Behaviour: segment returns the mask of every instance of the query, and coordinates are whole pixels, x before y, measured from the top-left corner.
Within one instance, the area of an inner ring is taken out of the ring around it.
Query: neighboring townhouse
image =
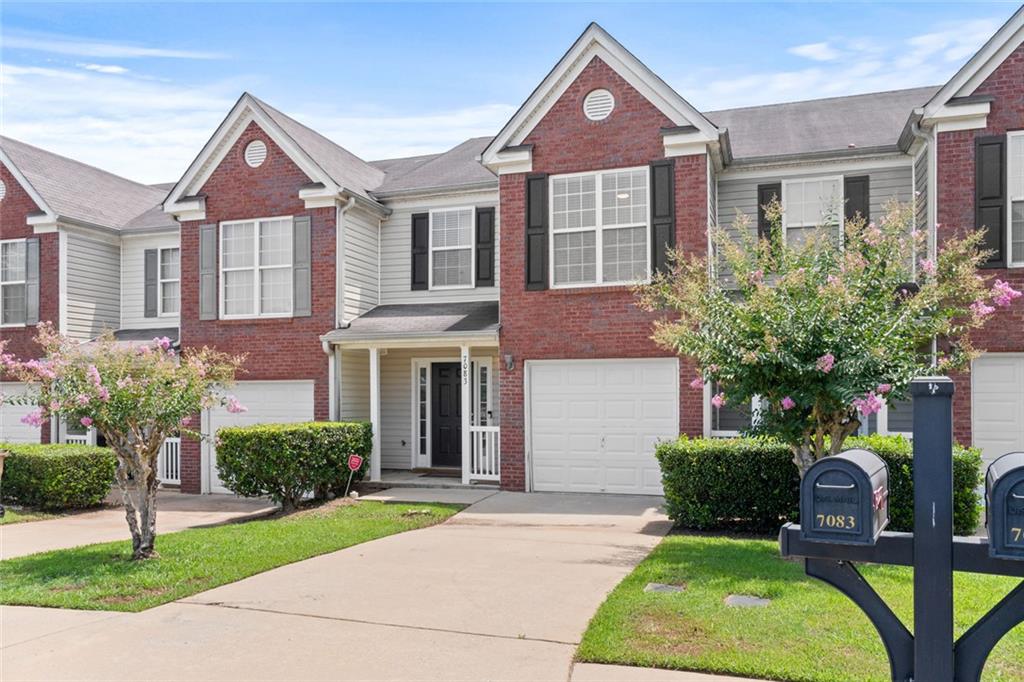
[[[710,250],[709,227],[737,230],[739,212],[751,217],[750,231],[766,230],[763,206],[777,197],[783,205],[784,238],[795,240],[826,221],[837,233],[853,215],[877,220],[889,199],[915,203],[917,228],[927,231],[931,253],[952,231],[986,227],[995,253],[987,273],[1024,286],[1024,14],[1022,8],[946,85],[709,112],[698,111],[595,23],[588,27],[495,137],[471,139],[441,154],[367,162],[250,94],[243,94],[176,185],[137,189],[148,197],[109,229],[107,244],[119,244],[120,299],[102,322],[80,333],[84,341],[106,324],[128,343],[178,332],[182,347],[212,346],[248,357],[234,392],[249,411],[207,410],[200,419],[207,434],[227,425],[333,419],[364,419],[374,426],[371,479],[407,480],[424,472],[517,490],[660,494],[661,482],[653,446],[678,434],[730,436],[748,427],[753,410],[710,406],[711,387],[693,390],[694,364],[654,345],[648,336],[656,315],[637,309],[631,287],[664,266],[671,248],[702,256]],[[1019,306],[996,314],[977,342],[988,351],[956,379],[956,437],[982,447],[986,459],[1024,447],[1024,318]],[[216,440],[171,444],[164,476],[189,492],[223,492],[216,468]],[[53,297],[65,267],[36,224],[10,234],[40,240],[40,319],[65,319],[65,285]],[[45,221],[71,240],[71,225],[32,216],[41,200],[5,174],[4,240],[13,211],[19,224]],[[911,433],[911,405],[891,404],[862,427],[865,432]],[[18,292],[20,269],[2,285]],[[712,257],[713,277],[729,278]]]
[[[111,329],[122,339],[151,339],[155,335],[177,337],[177,224],[160,209],[167,189],[144,185],[6,137],[0,137],[0,337],[8,341],[7,352],[26,359],[40,355],[34,339],[39,322],[51,322],[68,337],[86,342]],[[0,403],[0,441],[54,442],[61,441],[95,442],[96,435],[79,427],[55,423],[40,429],[20,422],[29,407]],[[0,376],[0,393],[11,395],[25,391],[25,387]]]

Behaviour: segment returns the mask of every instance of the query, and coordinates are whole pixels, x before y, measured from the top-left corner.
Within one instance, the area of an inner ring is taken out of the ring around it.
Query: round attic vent
[[[6,194],[6,187],[5,183],[1,180],[0,181],[0,200],[3,200]]]
[[[245,147],[244,154],[244,159],[249,166],[255,168],[263,164],[267,155],[267,148],[264,142],[260,140],[254,140]]]
[[[613,95],[608,90],[602,89],[596,89],[587,94],[584,101],[583,108],[586,116],[589,120],[596,121],[603,120],[608,117],[614,108],[615,102]]]

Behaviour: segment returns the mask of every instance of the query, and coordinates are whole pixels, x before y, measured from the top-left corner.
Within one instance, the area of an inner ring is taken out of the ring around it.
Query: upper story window
[[[20,326],[26,324],[26,294],[27,272],[26,244],[25,239],[0,241],[0,325]]]
[[[838,236],[842,236],[843,220],[843,177],[827,177],[789,180],[782,182],[783,225],[785,237],[788,243],[799,243],[809,235],[811,230],[820,226],[838,226]]]
[[[431,281],[431,289],[453,288],[467,288],[473,286],[474,208],[470,207],[431,211],[429,231],[430,235]]]
[[[292,315],[293,299],[293,222],[291,216],[222,223],[220,248],[221,318],[284,317]]]
[[[177,315],[180,310],[180,248],[164,248],[159,250],[158,278],[159,292],[159,315]]]
[[[1024,131],[1008,132],[1008,188],[1010,224],[1009,234],[1010,252],[1010,266],[1024,266]]]
[[[551,280],[555,287],[622,284],[646,280],[650,272],[649,168],[635,168],[613,171],[554,176],[550,180],[551,214]]]

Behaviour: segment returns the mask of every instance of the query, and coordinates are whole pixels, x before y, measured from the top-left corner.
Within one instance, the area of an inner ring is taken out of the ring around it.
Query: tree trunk
[[[814,451],[809,440],[799,445],[791,445],[791,449],[794,455],[793,460],[798,469],[801,480],[812,465],[815,463],[816,459]]]
[[[103,434],[118,456],[118,464],[116,478],[121,491],[128,526],[131,533],[133,560],[141,560],[158,556],[155,548],[156,530],[156,500],[159,481],[157,474],[157,464],[158,454],[163,444],[163,437],[142,439],[133,434],[128,436]]]

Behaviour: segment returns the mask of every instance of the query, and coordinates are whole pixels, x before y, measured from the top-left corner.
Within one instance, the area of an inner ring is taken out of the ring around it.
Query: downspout
[[[926,181],[927,193],[926,199],[928,203],[926,207],[926,217],[932,218],[930,209],[933,199],[934,190],[938,189],[932,187],[931,179],[934,171],[933,160],[932,149],[933,136],[923,132],[920,127],[919,121],[912,121],[910,129],[915,138],[922,141],[925,146],[925,152],[927,156],[928,170]],[[930,259],[936,258],[938,237],[933,220],[927,220],[929,233],[928,255]],[[937,338],[933,337],[931,343],[931,364],[933,368],[937,366]],[[916,167],[912,167],[912,173],[916,174]]]
[[[345,205],[336,207],[336,257],[337,261],[336,274],[336,284],[335,299],[336,303],[335,328],[345,327],[344,313],[343,286],[344,265],[343,260],[343,237],[344,217],[348,210],[354,205],[356,200],[355,196],[350,196]]]

